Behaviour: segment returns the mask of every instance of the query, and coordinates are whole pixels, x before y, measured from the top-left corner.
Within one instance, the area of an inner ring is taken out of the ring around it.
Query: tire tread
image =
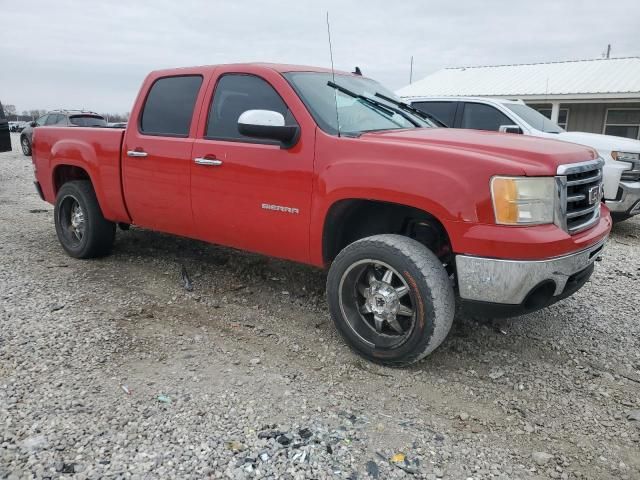
[[[455,295],[449,278],[439,259],[424,245],[411,238],[395,234],[382,234],[360,239],[344,248],[334,260],[334,264],[347,255],[352,255],[362,250],[370,252],[391,250],[411,261],[423,277],[423,281],[430,286],[429,291],[420,293],[427,293],[433,306],[435,314],[433,332],[429,340],[423,344],[421,349],[414,351],[401,360],[395,361],[380,361],[387,366],[405,366],[420,361],[431,353],[443,342],[452,326],[455,310]],[[335,281],[330,273],[327,281]]]

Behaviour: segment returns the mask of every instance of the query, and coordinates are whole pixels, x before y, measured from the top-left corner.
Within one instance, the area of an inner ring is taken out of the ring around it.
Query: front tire
[[[66,182],[60,189],[57,195],[54,212],[56,233],[63,248],[71,257],[84,259],[104,256],[110,253],[115,237],[115,223],[106,220],[103,216],[91,183],[85,180]]]
[[[398,235],[384,234],[361,239],[346,247],[336,258],[330,268],[327,281],[327,294],[331,314],[337,329],[352,349],[371,361],[389,366],[405,366],[419,361],[435,350],[447,336],[453,321],[455,310],[455,296],[449,277],[440,260],[425,246],[413,239]]]
[[[613,223],[613,224],[617,224],[621,222],[625,221],[631,218],[634,215],[630,215],[626,213],[612,212],[611,211],[611,216]]]
[[[32,151],[31,144],[29,140],[26,136],[22,136],[20,141],[22,150],[24,155],[26,156],[30,156],[32,155]]]

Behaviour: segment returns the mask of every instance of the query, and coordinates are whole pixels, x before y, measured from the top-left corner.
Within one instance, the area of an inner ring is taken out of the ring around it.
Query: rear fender
[[[107,172],[111,178],[105,179],[105,171],[116,167],[108,164],[101,164],[98,159],[98,155],[93,145],[86,142],[74,139],[59,140],[52,146],[50,156],[51,178],[51,188],[50,192],[45,191],[45,198],[53,203],[57,194],[56,177],[57,169],[64,166],[73,166],[84,170],[90,179],[104,217],[112,221],[131,222],[123,205],[119,206],[113,201],[121,198],[121,186],[119,181],[113,186],[113,175],[117,174],[119,180],[119,167],[116,172]],[[116,188],[118,192],[112,191]]]

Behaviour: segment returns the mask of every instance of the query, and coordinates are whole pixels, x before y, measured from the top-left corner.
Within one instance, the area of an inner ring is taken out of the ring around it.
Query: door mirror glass
[[[499,132],[506,133],[519,134],[523,134],[522,130],[519,126],[515,125],[500,125],[499,128]]]
[[[291,146],[297,138],[299,130],[297,126],[286,126],[284,116],[279,112],[268,110],[249,110],[242,113],[238,119],[238,129],[239,133],[248,137],[276,140],[281,142],[285,146]]]

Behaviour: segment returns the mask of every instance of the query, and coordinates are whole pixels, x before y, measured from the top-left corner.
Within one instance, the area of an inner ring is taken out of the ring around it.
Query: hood
[[[640,153],[640,141],[623,137],[583,132],[562,132],[558,134],[551,134],[548,138],[552,138],[556,137],[561,140],[588,146],[593,148],[601,152],[606,152],[607,156],[612,151],[620,151],[636,153]]]
[[[465,157],[479,157],[484,160],[489,160],[504,167],[499,173],[506,174],[518,174],[523,171],[526,175],[535,176],[555,175],[559,165],[586,161],[597,158],[597,153],[592,148],[563,141],[522,135],[473,130],[446,128],[418,128],[366,133],[360,138],[376,141],[392,142],[418,148],[434,151],[445,149],[450,153],[458,150]]]

